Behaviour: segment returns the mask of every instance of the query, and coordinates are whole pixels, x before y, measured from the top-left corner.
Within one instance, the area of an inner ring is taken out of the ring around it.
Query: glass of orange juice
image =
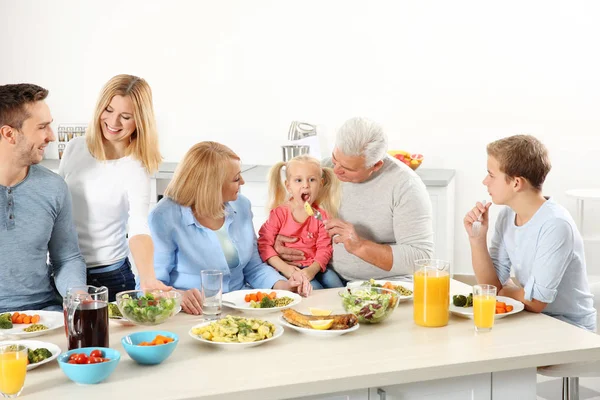
[[[492,285],[483,284],[473,286],[473,307],[475,328],[476,332],[487,332],[491,330],[494,324],[496,305],[496,298],[497,288]]]
[[[0,393],[6,398],[14,398],[20,395],[23,388],[26,376],[28,355],[26,346],[14,344],[0,346]]]
[[[448,261],[431,259],[415,260],[414,272],[413,307],[413,314],[414,322],[418,325],[426,327],[440,327],[448,325],[449,315],[450,264]]]

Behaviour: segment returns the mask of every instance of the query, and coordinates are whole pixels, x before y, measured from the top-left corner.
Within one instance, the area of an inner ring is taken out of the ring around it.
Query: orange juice
[[[0,354],[0,392],[7,395],[14,395],[20,392],[23,387],[27,370],[27,353],[26,352],[9,352]]]
[[[440,327],[448,324],[449,316],[449,300],[450,276],[448,271],[441,271],[434,269],[425,268],[415,272],[414,277],[413,303],[414,311],[413,317],[416,324],[425,327]]]
[[[474,323],[477,328],[490,329],[492,328],[494,323],[495,313],[496,297],[492,295],[473,295],[473,301]]]

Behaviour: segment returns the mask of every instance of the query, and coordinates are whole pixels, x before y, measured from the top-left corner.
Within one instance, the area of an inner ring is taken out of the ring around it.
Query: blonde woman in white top
[[[141,78],[129,75],[119,75],[112,78],[104,87],[100,95],[94,116],[84,137],[76,138],[69,142],[60,164],[59,173],[66,181],[73,199],[73,213],[81,251],[86,261],[88,284],[108,287],[111,302],[119,291],[135,289],[135,280],[128,258],[130,250],[138,270],[140,286],[144,289],[171,289],[156,279],[153,263],[153,245],[147,221],[150,201],[150,175],[156,171],[161,160],[150,86]]]

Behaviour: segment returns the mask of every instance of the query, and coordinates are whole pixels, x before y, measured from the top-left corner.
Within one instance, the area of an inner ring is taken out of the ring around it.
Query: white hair
[[[357,117],[348,120],[340,127],[337,133],[335,145],[345,156],[365,156],[365,167],[369,168],[379,161],[384,159],[387,151],[388,145],[387,137],[383,130],[382,126],[375,122],[366,118]]]

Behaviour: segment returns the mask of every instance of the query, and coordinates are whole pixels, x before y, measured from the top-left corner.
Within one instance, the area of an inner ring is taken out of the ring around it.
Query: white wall
[[[596,173],[596,159],[600,145],[600,59],[598,51],[600,4],[594,1],[505,1],[501,2],[463,1],[364,2],[343,0],[317,1],[156,1],[0,0],[2,19],[0,83],[32,81],[51,89],[50,103],[56,123],[88,121],[101,86],[114,74],[129,73],[145,77],[153,89],[163,153],[167,161],[177,161],[194,142],[209,139],[221,141],[236,150],[246,163],[270,163],[278,160],[290,120],[303,120],[320,124],[330,132],[347,118],[363,114],[384,124],[392,146],[426,154],[424,166],[457,169],[456,272],[470,272],[470,258],[461,220],[474,201],[488,196],[481,182],[485,174],[485,143],[515,133],[531,133],[542,139],[551,150],[554,167],[544,190],[574,212],[574,201],[563,196],[567,188],[600,186]]]

